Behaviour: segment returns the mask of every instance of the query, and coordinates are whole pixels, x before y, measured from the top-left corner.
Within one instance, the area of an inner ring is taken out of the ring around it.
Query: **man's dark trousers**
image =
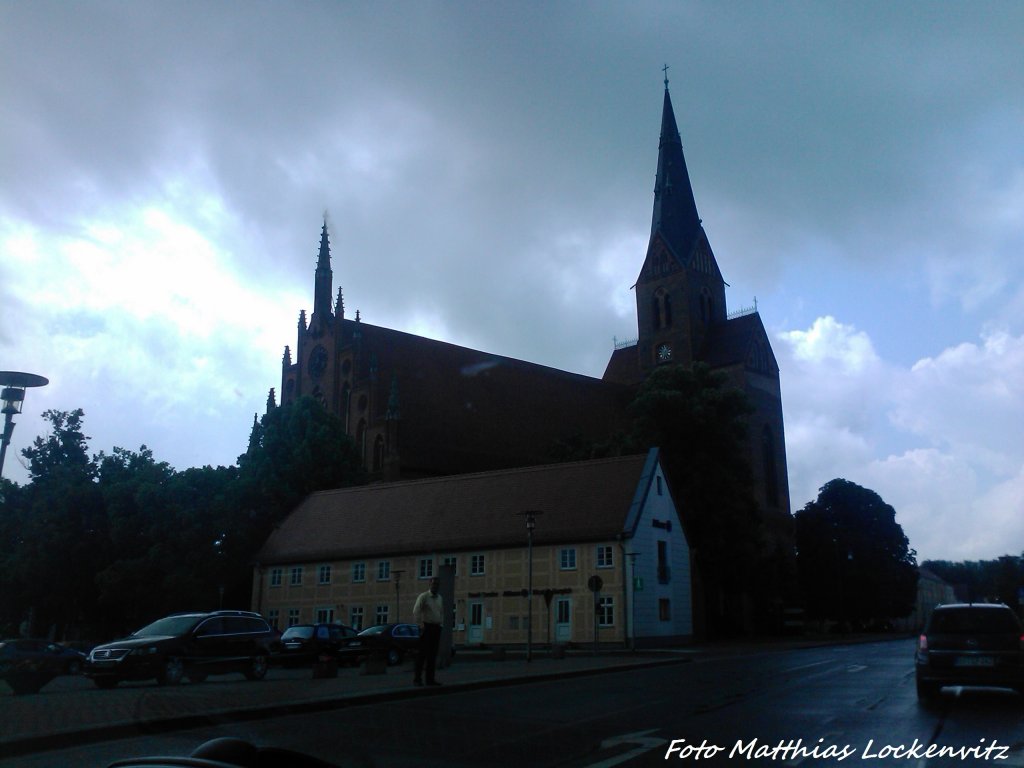
[[[420,639],[419,650],[415,664],[415,681],[421,681],[425,662],[426,668],[426,684],[435,683],[435,669],[441,633],[441,625],[434,623],[426,623],[423,628],[423,632]]]

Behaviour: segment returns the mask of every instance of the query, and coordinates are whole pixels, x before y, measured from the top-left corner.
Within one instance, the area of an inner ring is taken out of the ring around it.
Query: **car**
[[[354,640],[349,643],[348,652],[360,659],[376,654],[384,655],[389,666],[400,664],[407,655],[415,654],[419,647],[420,637],[419,627],[415,624],[401,623],[391,623],[370,627],[360,632]]]
[[[84,654],[48,640],[20,638],[0,641],[0,675],[17,694],[34,693],[54,677],[61,674],[77,674],[81,670],[85,658]]]
[[[348,642],[358,635],[356,630],[346,625],[331,623],[319,623],[315,624],[299,624],[288,627],[282,634],[279,641],[275,646],[279,653],[276,658],[283,666],[289,666],[312,663],[322,656],[327,656],[337,659],[346,654]]]
[[[1005,604],[942,604],[934,609],[919,639],[915,659],[917,697],[924,703],[937,698],[943,686],[973,686],[1014,688],[1024,694],[1024,627],[1014,611]]]
[[[249,680],[260,680],[265,676],[277,633],[260,614],[246,611],[221,610],[210,612],[179,613],[158,620],[122,639],[97,646],[91,651],[83,671],[99,688],[112,688],[122,681],[152,679],[163,685],[177,684],[186,677],[193,682],[202,682],[209,674],[243,673]]]

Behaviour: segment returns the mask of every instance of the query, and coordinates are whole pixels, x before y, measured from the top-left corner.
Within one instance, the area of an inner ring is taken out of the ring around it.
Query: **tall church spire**
[[[680,260],[686,260],[701,229],[701,224],[683,154],[682,144],[675,117],[668,88],[668,80],[666,74],[664,99],[651,234],[652,238],[659,231]]]
[[[321,234],[320,245],[315,277],[313,317],[326,319],[332,317],[332,291],[333,275],[331,270],[329,241],[326,218],[325,216]]]

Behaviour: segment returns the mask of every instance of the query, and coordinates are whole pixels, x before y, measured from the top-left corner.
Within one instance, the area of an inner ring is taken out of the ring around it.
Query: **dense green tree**
[[[272,528],[310,492],[362,481],[361,458],[338,420],[310,398],[269,411],[258,426],[238,467],[201,467],[177,472],[143,445],[137,452],[117,448],[90,458],[82,410],[45,412],[51,430],[22,452],[28,461],[30,484],[22,487],[4,480],[0,502],[0,627],[14,635],[29,618],[34,634],[101,639],[133,629],[171,611],[249,605],[252,559]]]
[[[88,453],[88,438],[82,432],[83,411],[79,409],[71,412],[48,410],[43,415],[50,425],[50,432],[44,437],[37,437],[31,446],[23,450],[32,482],[17,494],[16,502],[8,513],[17,535],[6,539],[4,588],[13,594],[7,619],[13,624],[28,620],[34,633],[53,629],[59,634],[86,621],[96,606],[92,578],[102,554],[107,534],[102,498],[95,483],[96,465]]]
[[[907,616],[914,604],[917,579],[916,555],[895,516],[895,510],[875,492],[843,479],[835,479],[821,488],[817,499],[809,503],[794,516],[798,567],[807,610],[811,617],[836,620],[845,625],[858,625],[877,619]]]
[[[785,570],[788,552],[782,551],[766,530],[753,493],[752,475],[747,459],[747,419],[753,411],[745,394],[703,363],[688,367],[673,365],[657,368],[642,385],[629,410],[634,419],[633,443],[638,447],[659,446],[683,518],[699,574],[706,633],[719,634],[756,625],[764,629],[782,601],[779,572]]]
[[[250,507],[249,517],[256,525],[259,536],[263,536],[307,495],[315,491],[347,486],[364,482],[362,458],[340,419],[326,411],[320,403],[308,396],[296,401],[273,408],[256,424],[248,451],[238,459],[243,504]]]

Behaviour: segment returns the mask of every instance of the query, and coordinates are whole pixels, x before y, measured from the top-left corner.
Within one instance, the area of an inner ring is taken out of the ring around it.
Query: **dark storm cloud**
[[[269,387],[279,385],[280,356],[302,307],[309,309],[322,214],[328,213],[336,287],[342,286],[348,315],[552,366],[600,376],[613,341],[636,334],[632,291],[649,234],[662,95],[661,68],[665,63],[699,211],[730,289],[730,308],[758,304],[794,380],[785,400],[798,451],[790,466],[811,468],[793,487],[811,490],[832,478],[816,475],[884,461],[915,445],[888,445],[874,430],[887,421],[886,405],[862,394],[889,364],[909,369],[924,357],[952,367],[947,351],[968,344],[985,370],[1001,359],[982,331],[1022,332],[1021,207],[1024,203],[1020,48],[1024,4],[749,2],[528,3],[0,2],[0,230],[6,250],[0,265],[0,342],[8,363],[53,370],[53,385],[36,401],[67,409],[84,405],[99,446],[151,442],[158,457],[177,465],[233,462]],[[188,400],[204,402],[176,425],[194,436],[212,411],[222,420],[204,458],[201,440],[174,440],[173,413]],[[881,360],[823,388],[816,379],[832,360],[860,359],[872,342]],[[899,413],[918,435],[959,434],[934,405],[922,429],[916,413]],[[82,321],[81,293],[103,294],[88,308],[111,332]],[[827,345],[803,343],[822,327],[831,330]],[[107,390],[124,394],[115,414],[103,397]],[[808,395],[837,391],[841,408]],[[177,226],[147,220],[146,212],[160,211]],[[47,348],[54,333],[63,345],[58,361]],[[149,378],[144,367],[163,365],[164,376]],[[116,251],[119,242],[132,243],[131,258]]]

